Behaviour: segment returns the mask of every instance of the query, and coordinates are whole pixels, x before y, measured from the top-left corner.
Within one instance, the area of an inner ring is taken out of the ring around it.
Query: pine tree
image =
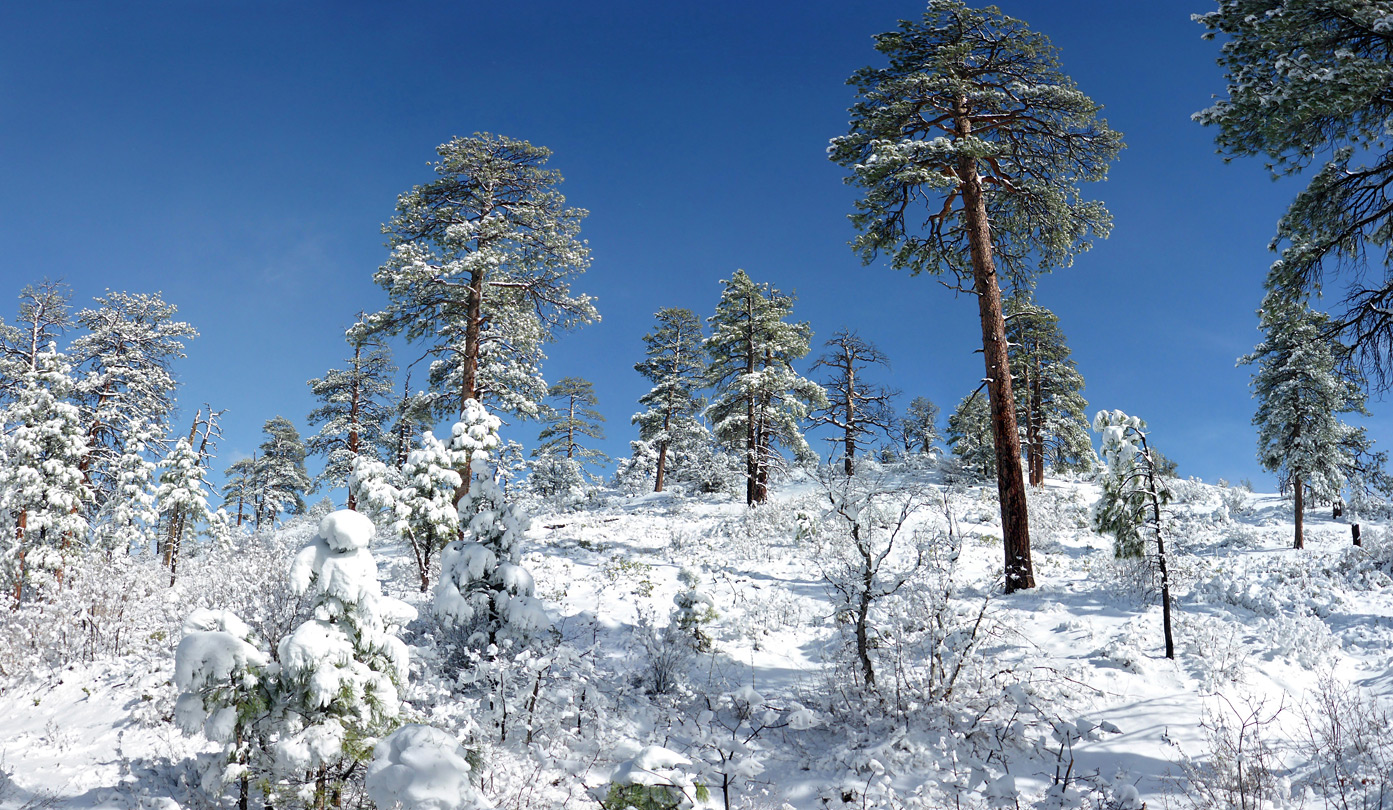
[[[211,513],[207,503],[207,483],[200,455],[187,440],[181,437],[161,463],[162,470],[156,496],[163,522],[167,529],[163,558],[163,562],[170,571],[170,585],[175,583],[183,537],[201,522],[207,521]]]
[[[1021,429],[1031,485],[1042,486],[1047,466],[1059,471],[1089,471],[1096,464],[1085,413],[1087,402],[1081,394],[1085,382],[1070,357],[1070,351],[1055,314],[1035,304],[1029,288],[1018,288],[1005,303],[1010,361],[1015,379],[1017,421]]]
[[[438,616],[454,626],[473,629],[490,646],[505,636],[522,641],[550,623],[543,606],[534,595],[534,579],[521,562],[521,543],[530,521],[513,503],[509,503],[494,476],[494,457],[502,447],[498,432],[500,421],[477,402],[467,402],[463,417],[452,429],[450,452],[470,459],[470,478],[465,496],[459,500],[458,514],[460,534],[441,554],[441,577],[435,592],[434,608]]]
[[[80,413],[68,399],[73,387],[65,357],[50,343],[34,357],[34,369],[23,371],[9,406],[0,413],[0,516],[0,537],[5,541],[5,561],[16,602],[22,602],[34,572],[42,572],[61,583],[66,562],[77,544],[85,543],[89,523],[81,510],[93,497],[79,466],[87,451]]]
[[[1383,258],[1393,226],[1393,199],[1387,191],[1393,179],[1393,153],[1388,136],[1388,89],[1393,79],[1393,62],[1389,56],[1388,4],[1363,0],[1224,0],[1216,10],[1195,17],[1207,30],[1205,36],[1223,41],[1218,62],[1225,72],[1225,96],[1193,118],[1218,129],[1216,144],[1225,157],[1263,156],[1274,178],[1315,169],[1278,224],[1272,248],[1281,248],[1279,260],[1272,266],[1268,282],[1291,298],[1321,290],[1325,271],[1352,270],[1355,281],[1346,297],[1347,310],[1337,323],[1364,369],[1385,386],[1393,356],[1393,324],[1386,315],[1393,300],[1393,271]],[[1382,265],[1382,278],[1365,280],[1369,247]]]
[[[373,278],[391,298],[387,308],[366,318],[357,335],[381,332],[420,342],[434,359],[432,383],[451,385],[434,400],[437,414],[460,413],[465,401],[475,399],[523,417],[535,416],[543,388],[538,371],[541,345],[555,333],[599,318],[588,296],[571,294],[569,283],[589,265],[588,247],[577,237],[585,211],[568,207],[558,190],[561,174],[545,167],[551,151],[515,139],[485,133],[449,141],[437,148],[436,180],[399,195],[396,215],[385,227],[393,253]]]
[[[23,382],[24,373],[38,371],[38,357],[60,338],[70,325],[70,302],[72,293],[69,287],[60,281],[44,279],[39,285],[26,285],[21,292],[19,314],[15,326],[7,325],[0,321],[0,402],[12,399]]]
[[[949,417],[947,427],[947,442],[953,455],[969,470],[985,480],[996,477],[996,466],[999,457],[994,450],[990,409],[980,390],[962,399],[953,413]]]
[[[1295,502],[1295,549],[1304,547],[1303,519],[1306,494],[1332,500],[1338,497],[1355,462],[1352,443],[1362,444],[1362,431],[1340,422],[1339,413],[1367,413],[1361,388],[1340,371],[1338,360],[1341,349],[1327,337],[1330,327],[1329,316],[1311,310],[1304,301],[1287,299],[1279,290],[1268,294],[1259,313],[1264,339],[1251,354],[1238,359],[1240,365],[1257,364],[1251,387],[1259,405],[1252,422],[1258,427],[1258,459],[1264,468],[1290,482]]]
[[[938,406],[926,397],[915,397],[911,402],[899,424],[906,453],[918,453],[927,455],[935,452],[934,444],[940,439],[937,426],[937,421],[940,412]]]
[[[409,659],[407,646],[397,637],[398,629],[417,616],[413,608],[382,593],[376,562],[368,547],[375,531],[372,522],[363,514],[343,509],[321,519],[318,536],[297,554],[289,571],[292,588],[298,594],[311,596],[312,617],[279,641],[277,652],[281,669],[277,685],[279,729],[275,740],[276,758],[291,779],[313,775],[314,807],[342,806],[342,784],[369,756],[368,744],[387,732],[400,711],[400,691],[407,681]]]
[[[93,521],[94,544],[111,554],[121,549],[128,555],[137,549],[155,546],[159,513],[156,505],[155,490],[158,466],[149,456],[158,452],[161,442],[159,426],[147,422],[119,430],[122,440],[122,452],[110,469],[111,491]]]
[[[1102,455],[1107,465],[1102,480],[1102,499],[1094,511],[1094,530],[1114,535],[1117,557],[1139,557],[1144,553],[1147,536],[1153,541],[1161,591],[1165,656],[1174,659],[1174,643],[1171,618],[1170,583],[1166,543],[1170,528],[1165,508],[1173,496],[1158,468],[1158,453],[1149,444],[1145,421],[1116,410],[1097,412],[1092,429],[1103,434]]]
[[[133,294],[109,291],[96,299],[97,308],[78,311],[76,321],[88,331],[71,344],[80,378],[75,394],[83,413],[89,451],[81,466],[96,495],[96,506],[100,508],[112,494],[115,484],[113,467],[127,452],[127,440],[136,432],[167,435],[176,385],[171,363],[184,357],[184,342],[199,335],[189,323],[173,320],[178,308],[163,301],[159,294]]]
[[[456,501],[463,482],[457,470],[466,463],[445,444],[430,433],[425,433],[419,448],[411,452],[401,472],[404,483],[397,491],[396,503],[389,506],[401,517],[394,524],[399,534],[407,540],[417,564],[421,593],[428,590],[431,564],[436,554],[448,543],[458,537],[460,526]],[[373,475],[368,473],[375,468],[365,466],[359,469],[362,480],[384,480],[380,473]],[[382,506],[388,506],[390,493],[379,484],[377,499]]]
[[[305,512],[304,496],[312,485],[305,468],[306,448],[292,422],[280,415],[265,422],[262,429],[267,438],[260,446],[260,457],[256,460],[255,479],[256,484],[257,528],[261,527],[263,520],[269,524],[282,512],[299,515]]]
[[[581,442],[585,439],[603,440],[605,436],[601,424],[606,419],[595,409],[598,403],[592,383],[578,377],[564,377],[548,389],[548,396],[553,402],[541,417],[544,426],[540,433],[536,455],[548,454],[572,460],[582,464],[607,458],[602,452],[585,447]]]
[[[860,233],[851,245],[867,265],[887,252],[893,266],[918,272],[951,273],[957,288],[972,292],[978,303],[995,448],[1003,531],[1007,593],[1033,586],[1027,510],[998,272],[1019,286],[1035,272],[1069,264],[1076,253],[1089,247],[1089,235],[1106,236],[1111,221],[1101,203],[1082,200],[1077,183],[1102,179],[1121,146],[1120,136],[1097,117],[1099,106],[1081,93],[1059,67],[1056,50],[1048,39],[993,7],[976,11],[955,0],[931,0],[921,23],[902,21],[898,30],[876,36],[876,48],[890,60],[886,68],[865,67],[850,78],[860,97],[851,109],[850,133],[832,140],[830,158],[853,172],[847,181],[866,190],[850,219]],[[929,215],[912,216],[906,207],[923,199]]]
[[[249,515],[254,518],[261,512],[258,506],[258,457],[254,452],[252,456],[240,459],[232,463],[224,472],[225,483],[221,491],[223,509],[235,509],[236,526],[240,528]]]
[[[387,433],[393,410],[387,399],[391,393],[396,369],[392,364],[388,347],[376,337],[352,341],[354,352],[345,369],[332,369],[324,377],[310,380],[308,384],[315,397],[323,403],[308,415],[308,425],[319,426],[319,431],[305,442],[309,454],[325,456],[325,466],[314,482],[314,492],[326,487],[345,486],[358,456],[380,459],[388,442]],[[347,507],[356,509],[356,499],[350,489]]]
[[[831,377],[822,383],[828,395],[828,403],[814,414],[814,423],[833,427],[836,433],[827,439],[835,447],[840,444],[844,473],[849,476],[854,474],[854,460],[858,449],[863,447],[877,434],[889,435],[893,429],[894,416],[890,401],[898,392],[865,380],[864,373],[869,365],[889,366],[888,359],[876,346],[855,333],[842,329],[824,344],[826,350],[812,367],[826,369]]]
[[[704,431],[699,416],[706,403],[698,393],[703,387],[706,368],[702,326],[697,316],[690,309],[666,308],[656,313],[656,328],[644,337],[647,359],[635,365],[635,369],[653,384],[652,389],[638,400],[647,409],[634,415],[631,422],[638,425],[640,440],[656,449],[654,493],[664,491],[670,456],[678,456],[676,463],[680,466],[690,448],[691,439],[700,440]]]
[[[812,334],[808,323],[787,323],[784,319],[791,315],[794,299],[765,284],[756,284],[740,269],[729,280],[722,282],[725,288],[715,314],[708,320],[713,327],[704,344],[711,357],[706,380],[717,392],[706,412],[713,424],[717,442],[744,455],[747,505],[765,502],[771,469],[779,460],[777,445],[789,447],[800,459],[813,457],[799,426],[813,408],[824,406],[827,398],[820,386],[795,374],[790,363],[807,355]]]

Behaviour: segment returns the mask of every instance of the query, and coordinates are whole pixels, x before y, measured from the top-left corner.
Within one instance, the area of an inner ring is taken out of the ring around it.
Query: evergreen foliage
[[[355,339],[373,333],[399,334],[422,345],[432,359],[431,382],[440,389],[432,404],[437,415],[460,414],[466,400],[474,398],[520,417],[536,416],[545,388],[540,376],[541,346],[555,333],[599,318],[588,296],[571,294],[570,282],[589,265],[589,250],[578,235],[584,210],[567,207],[558,189],[561,174],[545,166],[552,152],[524,141],[485,133],[454,139],[437,147],[436,180],[399,195],[396,215],[383,227],[393,252],[373,278],[389,294],[390,304],[353,331]]]
[[[706,369],[702,324],[690,309],[666,308],[656,313],[656,327],[644,336],[646,359],[634,366],[654,387],[638,401],[647,409],[634,415],[631,421],[638,426],[640,440],[654,448],[657,457],[653,460],[654,492],[663,492],[670,465],[681,470],[696,450],[696,445],[710,442],[709,433],[699,418],[706,403],[699,392],[704,386]]]
[[[979,391],[964,398],[949,417],[947,425],[947,442],[951,452],[967,469],[980,478],[991,479],[996,475],[996,455],[992,442],[991,417],[986,399]]]
[[[765,502],[771,469],[780,462],[777,446],[789,447],[799,459],[813,457],[799,425],[813,409],[825,405],[827,397],[820,386],[794,373],[791,363],[809,353],[812,331],[808,323],[787,323],[795,299],[765,284],[756,284],[740,269],[724,283],[724,290],[715,314],[710,318],[711,332],[704,344],[711,357],[706,380],[717,392],[706,412],[714,425],[713,433],[720,444],[744,455],[747,505]]]
[[[257,495],[257,523],[274,521],[282,512],[299,515],[305,513],[304,495],[313,487],[305,468],[306,448],[293,424],[285,417],[275,416],[262,426],[266,438],[260,446],[260,456],[256,463]]]
[[[939,407],[928,398],[920,396],[912,400],[899,424],[902,439],[906,453],[932,454],[936,452],[934,445],[940,440],[937,424],[940,412]]]
[[[1324,272],[1349,266],[1357,275],[1346,296],[1347,311],[1334,326],[1343,329],[1361,364],[1377,382],[1386,385],[1393,352],[1393,323],[1386,314],[1393,299],[1393,275],[1384,256],[1393,236],[1393,200],[1388,190],[1393,174],[1393,150],[1388,137],[1389,87],[1393,85],[1393,63],[1388,50],[1390,10],[1386,3],[1357,0],[1223,0],[1216,10],[1196,16],[1209,37],[1223,40],[1218,64],[1225,70],[1225,97],[1194,115],[1195,121],[1218,128],[1216,143],[1226,158],[1263,155],[1274,177],[1315,170],[1278,223],[1272,247],[1281,251],[1268,282],[1290,297],[1321,290]],[[1370,249],[1383,264],[1382,277],[1369,282],[1359,277]]]
[[[389,400],[396,371],[388,347],[375,336],[353,342],[354,355],[346,360],[347,368],[330,370],[324,377],[307,381],[312,393],[322,404],[308,415],[308,424],[320,429],[305,442],[307,453],[325,457],[324,468],[314,481],[314,491],[327,487],[345,486],[358,456],[382,459],[388,441],[388,425],[394,413]],[[355,508],[354,496],[350,491],[349,508]]]
[[[1368,444],[1364,429],[1347,425],[1338,419],[1341,413],[1367,414],[1363,392],[1358,384],[1341,371],[1339,361],[1343,348],[1329,340],[1329,316],[1311,310],[1304,300],[1291,300],[1277,290],[1265,297],[1259,316],[1264,339],[1251,354],[1238,359],[1239,365],[1257,365],[1252,382],[1253,394],[1259,404],[1252,423],[1258,427],[1258,459],[1263,467],[1291,483],[1298,513],[1294,545],[1299,548],[1304,545],[1301,514],[1306,493],[1323,500],[1338,499],[1359,455]]]
[[[1089,472],[1096,464],[1086,414],[1087,402],[1081,394],[1085,382],[1070,357],[1071,352],[1054,313],[1035,304],[1029,288],[1019,288],[1006,300],[1007,334],[1015,383],[1017,422],[1021,429],[1032,485],[1042,485],[1047,467],[1059,471]]]
[[[4,571],[16,603],[24,600],[28,585],[47,585],[50,578],[60,583],[67,559],[87,542],[88,521],[83,510],[93,497],[80,468],[88,449],[79,411],[68,399],[74,389],[65,357],[51,343],[34,358],[34,369],[23,371],[9,407],[0,412],[0,526]]]
[[[857,90],[848,134],[832,139],[828,157],[852,172],[845,182],[864,190],[850,218],[858,233],[851,246],[867,265],[887,254],[893,267],[953,277],[952,287],[973,293],[979,308],[1002,520],[1007,593],[1033,586],[1027,509],[998,272],[1017,287],[1027,285],[1034,274],[1071,263],[1074,256],[1110,230],[1111,218],[1101,203],[1083,199],[1078,184],[1103,179],[1123,142],[1098,115],[1100,108],[1061,71],[1056,50],[1047,38],[993,7],[976,10],[957,0],[931,0],[921,22],[901,21],[898,30],[876,36],[876,47],[890,64],[858,70],[849,81]],[[908,213],[923,203],[927,217]]]
[[[23,382],[25,373],[37,371],[39,355],[58,340],[71,324],[70,311],[71,289],[62,282],[45,279],[37,285],[27,285],[21,290],[18,317],[14,325],[8,325],[0,321],[0,402],[11,400]]]
[[[539,455],[546,454],[567,458],[582,464],[605,459],[605,453],[585,447],[581,442],[585,439],[601,440],[605,438],[602,424],[606,418],[596,409],[598,402],[592,383],[577,377],[564,377],[548,388],[547,395],[552,402],[542,414],[541,419],[544,425],[539,435],[539,444],[534,452]]]

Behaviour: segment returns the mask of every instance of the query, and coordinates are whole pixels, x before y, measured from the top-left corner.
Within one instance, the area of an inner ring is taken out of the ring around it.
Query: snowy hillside
[[[872,476],[881,492],[870,504],[805,477],[779,488],[772,503],[752,510],[722,497],[608,496],[581,510],[538,514],[526,536],[524,557],[555,630],[531,646],[469,651],[436,621],[404,547],[374,541],[385,592],[416,605],[421,615],[404,628],[411,661],[399,722],[433,724],[464,744],[483,795],[497,808],[597,807],[617,773],[660,773],[716,806],[767,808],[880,807],[1219,807],[1244,790],[1276,807],[1364,806],[1386,792],[1393,749],[1381,700],[1393,696],[1393,552],[1379,527],[1364,521],[1364,547],[1351,547],[1349,526],[1324,510],[1307,514],[1307,548],[1291,550],[1291,507],[1277,496],[1176,481],[1173,570],[1177,597],[1177,659],[1163,659],[1157,597],[1139,564],[1116,562],[1109,539],[1087,529],[1096,486],[1052,480],[1030,493],[1037,589],[1001,597],[1001,548],[993,490],[920,472],[886,469]],[[232,609],[263,638],[281,638],[306,610],[287,584],[290,558],[315,535],[316,522],[302,519],[273,536],[196,554],[173,589],[157,561],[118,559],[79,570],[58,602],[0,618],[0,807],[157,808],[233,806],[237,791],[219,786],[212,745],[175,729],[174,655],[182,622],[197,608]],[[866,688],[855,633],[858,590],[847,578],[857,564],[845,515],[861,510],[862,539],[895,544],[874,579],[868,617],[867,657],[876,687]],[[359,786],[341,798],[347,806],[368,806]],[[1351,803],[1334,801],[1342,779]]]

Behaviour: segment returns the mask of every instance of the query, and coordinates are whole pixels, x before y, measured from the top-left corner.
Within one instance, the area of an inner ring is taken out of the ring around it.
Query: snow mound
[[[380,809],[399,808],[403,810],[484,810],[493,806],[478,793],[468,779],[471,769],[464,750],[452,736],[440,729],[418,724],[410,724],[401,727],[378,743],[364,783],[369,796]]]
[[[321,521],[319,527],[319,535],[334,551],[347,552],[368,547],[376,528],[367,516],[352,510],[339,510],[325,516]]]

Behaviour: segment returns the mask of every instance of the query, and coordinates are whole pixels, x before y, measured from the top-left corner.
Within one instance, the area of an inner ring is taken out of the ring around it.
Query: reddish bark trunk
[[[981,181],[973,158],[966,156],[960,159],[957,169],[961,187],[982,332],[984,360],[996,455],[998,486],[1004,543],[1005,593],[1034,587],[1024,476],[1021,467],[1021,448],[1016,418],[1000,289],[995,268],[989,223]],[[954,121],[962,138],[972,134],[966,99],[959,99]]]
[[[1298,477],[1293,477],[1293,483],[1295,506],[1295,526],[1294,549],[1304,549],[1304,525],[1303,481]]]

